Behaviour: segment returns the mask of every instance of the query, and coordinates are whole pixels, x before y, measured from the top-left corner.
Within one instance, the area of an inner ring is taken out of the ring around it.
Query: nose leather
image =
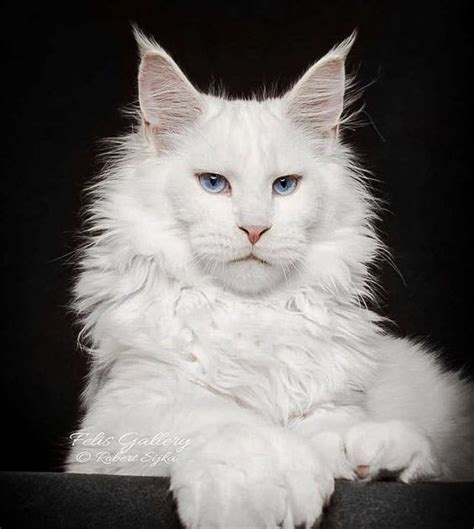
[[[243,231],[247,234],[249,240],[252,245],[256,244],[260,238],[265,232],[269,230],[271,226],[262,226],[248,225],[243,226],[239,226],[239,229]]]

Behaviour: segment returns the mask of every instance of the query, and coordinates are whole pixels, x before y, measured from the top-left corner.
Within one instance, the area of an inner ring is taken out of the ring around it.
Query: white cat
[[[91,371],[84,397],[87,410],[79,432],[74,435],[66,470],[76,472],[169,476],[182,521],[187,528],[289,528],[302,523],[309,527],[318,519],[334,488],[334,478],[374,480],[388,472],[404,482],[432,479],[473,479],[471,386],[457,373],[447,372],[436,357],[419,343],[393,337],[382,331],[380,317],[366,308],[364,301],[372,295],[370,266],[384,249],[372,227],[377,205],[364,186],[364,175],[339,133],[347,84],[344,62],[354,39],[350,37],[314,64],[282,98],[231,100],[198,92],[160,45],[136,32],[141,52],[138,126],[117,144],[111,162],[94,188],[87,234],[89,238],[81,258],[75,306],[82,319],[91,354]]]

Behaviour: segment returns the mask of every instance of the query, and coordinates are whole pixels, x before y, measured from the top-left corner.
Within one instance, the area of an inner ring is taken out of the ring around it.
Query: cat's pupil
[[[280,185],[284,188],[286,188],[288,184],[288,182],[286,178],[281,178],[280,181]]]

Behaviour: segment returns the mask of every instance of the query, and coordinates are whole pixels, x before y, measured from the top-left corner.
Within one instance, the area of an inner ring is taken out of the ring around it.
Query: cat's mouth
[[[232,262],[258,262],[266,265],[270,264],[266,261],[258,257],[252,253],[251,253],[247,255],[247,256],[233,260]]]

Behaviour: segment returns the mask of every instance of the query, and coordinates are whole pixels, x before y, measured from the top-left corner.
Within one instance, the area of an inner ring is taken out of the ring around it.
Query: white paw
[[[177,501],[180,518],[188,529],[274,529],[278,527],[289,529],[301,524],[310,528],[321,514],[323,507],[330,497],[334,488],[334,481],[330,472],[317,458],[306,442],[290,433],[241,425],[225,425],[213,438],[186,452],[171,469],[171,486]]]
[[[357,424],[350,428],[345,435],[345,446],[347,461],[353,470],[355,479],[376,479],[386,474],[397,477],[400,481],[408,483],[413,481],[436,478],[440,473],[439,465],[434,455],[430,440],[411,423],[400,421],[388,421],[384,422],[365,422]]]

